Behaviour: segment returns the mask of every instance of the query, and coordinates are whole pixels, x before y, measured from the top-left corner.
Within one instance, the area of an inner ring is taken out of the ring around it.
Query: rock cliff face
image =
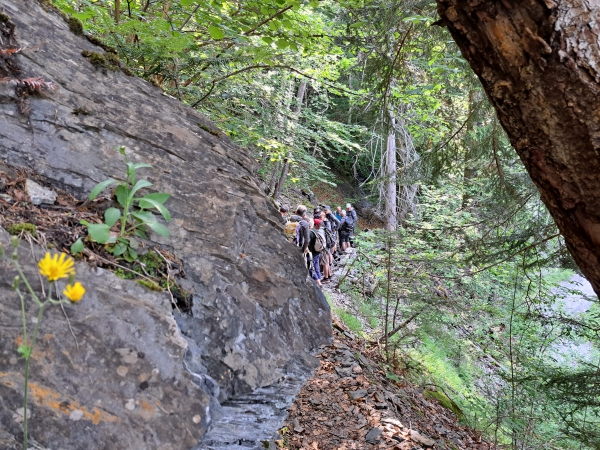
[[[307,277],[299,253],[284,239],[276,208],[261,192],[253,175],[254,161],[244,150],[235,146],[204,117],[144,81],[115,71],[97,69],[81,52],[104,53],[85,38],[72,34],[63,18],[30,0],[0,0],[0,10],[15,24],[14,37],[21,50],[18,60],[22,70],[17,78],[40,77],[55,84],[58,89],[29,96],[29,117],[20,114],[14,83],[0,82],[0,157],[9,164],[33,169],[53,185],[84,199],[96,183],[107,178],[124,178],[124,161],[114,147],[125,145],[132,162],[149,162],[157,169],[145,175],[157,190],[173,194],[167,204],[173,218],[168,227],[172,237],[156,239],[184,261],[186,275],[185,286],[193,295],[192,315],[175,315],[176,325],[164,296],[147,292],[105,273],[100,275],[82,268],[98,292],[70,318],[77,340],[97,343],[79,346],[81,362],[37,360],[32,378],[42,389],[61,372],[69,372],[76,363],[82,372],[79,387],[68,390],[67,378],[33,399],[38,430],[55,430],[32,435],[40,444],[59,448],[108,448],[115,449],[190,448],[210,428],[196,448],[253,448],[273,434],[282,417],[283,411],[317,361],[309,353],[330,338],[330,312],[323,295]],[[0,386],[2,390],[0,435],[17,431],[12,415],[21,391],[15,377],[22,372],[21,364],[10,365],[19,331],[15,324],[17,313],[5,304],[0,311]],[[117,381],[129,387],[114,397],[114,404],[103,403],[101,413],[112,419],[108,425],[70,421],[68,416],[50,408],[47,398],[56,394],[92,411],[98,398],[94,392],[110,392]],[[162,395],[139,390],[139,376],[158,369]],[[123,377],[115,371],[122,363],[124,349],[130,349],[142,362]],[[180,423],[171,442],[156,429],[151,440],[149,433],[161,419]],[[145,394],[172,398],[174,403],[144,411],[142,402]],[[90,433],[97,444],[78,443],[78,433]],[[187,341],[156,341],[153,336],[181,336]],[[106,357],[91,358],[94,346],[105,347]],[[159,368],[160,358],[168,358],[169,375]],[[47,324],[64,328],[59,315]],[[47,352],[63,352],[49,340]],[[88,318],[103,311],[91,325]],[[123,320],[129,326],[115,331]],[[93,368],[98,376],[85,376]],[[154,330],[154,335],[142,332],[146,328]],[[2,303],[9,294],[1,291]]]

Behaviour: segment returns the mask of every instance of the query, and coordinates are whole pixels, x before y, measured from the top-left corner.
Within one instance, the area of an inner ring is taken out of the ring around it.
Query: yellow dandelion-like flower
[[[71,274],[75,273],[73,258],[67,256],[65,253],[55,254],[52,257],[48,251],[45,256],[38,264],[40,270],[40,274],[48,278],[49,281],[55,281],[62,278],[66,278]]]
[[[62,293],[72,302],[78,302],[82,298],[86,291],[80,282],[77,282],[72,285],[68,283]]]

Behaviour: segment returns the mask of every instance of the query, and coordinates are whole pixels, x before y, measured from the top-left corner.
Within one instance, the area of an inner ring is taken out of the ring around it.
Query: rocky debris
[[[354,400],[357,400],[364,397],[368,395],[368,393],[366,390],[362,389],[360,389],[353,391],[349,392],[349,396]]]
[[[248,152],[233,145],[225,135],[209,133],[217,128],[202,116],[144,81],[118,72],[100,72],[81,55],[84,51],[102,53],[101,49],[69,31],[68,25],[57,13],[44,11],[36,1],[4,0],[0,7],[15,25],[15,35],[22,52],[17,56],[24,76],[39,76],[59,87],[31,97],[28,120],[19,115],[14,90],[0,83],[0,157],[11,166],[31,169],[56,190],[62,189],[83,201],[95,184],[108,178],[123,179],[126,164],[115,147],[125,145],[130,161],[151,163],[156,170],[144,169],[143,176],[154,184],[152,189],[172,194],[166,205],[172,215],[169,238],[150,237],[184,262],[186,278],[179,281],[192,296],[191,315],[176,314],[176,321],[189,345],[184,361],[196,384],[212,398],[201,423],[210,422],[213,448],[230,449],[237,432],[247,448],[260,448],[273,434],[294,394],[272,403],[281,415],[273,414],[272,431],[256,425],[263,418],[250,413],[247,403],[236,404],[236,398],[253,401],[249,394],[275,386],[287,377],[289,388],[298,391],[301,381],[319,364],[310,351],[331,339],[331,320],[329,308],[321,291],[307,277],[300,253],[285,239],[277,210],[261,190],[254,176],[255,162]],[[54,447],[63,448],[74,436],[55,434]],[[96,338],[112,342],[111,329],[98,330]],[[277,400],[275,389],[264,394]],[[227,442],[218,443],[219,436],[227,436]],[[49,366],[48,371],[59,371],[59,366]],[[77,392],[72,398],[82,404]],[[106,439],[100,430],[97,439]],[[119,433],[116,425],[109,433]],[[88,114],[73,114],[84,109]],[[84,327],[76,321],[75,329]],[[5,412],[0,402],[0,415]]]
[[[33,180],[27,179],[25,185],[26,192],[29,197],[32,204],[38,206],[42,204],[54,204],[57,198],[57,196],[55,192],[49,189],[44,188]]]
[[[0,194],[0,199],[7,203],[7,204],[11,205],[15,202],[13,198],[10,195],[6,194],[2,193],[4,194]]]
[[[377,428],[370,428],[372,429],[366,433],[365,437],[365,441],[370,444],[377,444],[380,439],[381,434],[383,433],[383,429],[379,427],[375,427]]]
[[[83,281],[87,291],[84,299],[75,305],[53,306],[46,308],[33,354],[30,369],[29,434],[40,446],[31,448],[140,449],[174,449],[191,448],[206,431],[208,426],[210,397],[197,386],[182,365],[188,344],[180,333],[173,318],[168,294],[149,291],[133,281],[122,280],[106,270],[93,271],[83,262],[76,265],[78,279]],[[20,302],[11,285],[15,271],[4,260],[0,264],[0,429],[0,449],[21,449],[24,359],[18,359],[16,349],[22,337]],[[37,262],[43,254],[41,250],[22,241],[19,251],[19,260],[34,288],[39,291]],[[10,236],[0,228],[0,241],[6,249],[10,249]],[[32,301],[27,301],[27,316],[31,321],[38,312]]]
[[[435,441],[426,437],[425,437],[416,431],[412,430],[410,430],[410,438],[414,441],[418,443],[427,448],[434,447],[435,443]]]
[[[416,387],[407,382],[395,383],[386,378],[386,374],[379,366],[381,359],[374,350],[366,351],[363,342],[348,337],[344,332],[335,330],[336,336],[332,345],[323,347],[318,353],[321,364],[314,377],[305,384],[291,408],[282,432],[282,444],[285,448],[335,450],[368,449],[406,450],[429,449],[451,449],[492,450],[493,445],[481,439],[478,433],[460,425],[455,415],[435,402],[427,401]],[[361,369],[354,370],[347,376],[340,375],[337,368],[350,365]]]

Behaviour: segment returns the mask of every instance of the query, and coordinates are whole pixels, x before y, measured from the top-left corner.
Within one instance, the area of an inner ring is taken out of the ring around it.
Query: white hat
[[[349,204],[348,202],[346,205],[346,208],[350,208],[351,206],[350,202]]]

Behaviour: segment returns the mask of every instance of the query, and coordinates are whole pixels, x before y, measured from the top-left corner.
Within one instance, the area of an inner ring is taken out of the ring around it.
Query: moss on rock
[[[77,19],[73,17],[69,17],[67,21],[70,30],[76,35],[80,36],[84,36],[84,30],[82,22]]]
[[[37,227],[33,224],[25,222],[15,224],[11,225],[7,230],[9,234],[14,235],[20,235],[24,231],[29,233],[36,238],[37,232]]]
[[[120,64],[118,56],[112,53],[106,53],[102,54],[85,50],[81,54],[88,59],[90,63],[99,69],[115,71],[120,70]]]
[[[442,392],[437,391],[425,390],[423,394],[425,398],[430,399],[434,399],[438,401],[442,406],[451,411],[455,413],[458,418],[461,419],[464,417],[464,414],[459,406],[446,395]]]

